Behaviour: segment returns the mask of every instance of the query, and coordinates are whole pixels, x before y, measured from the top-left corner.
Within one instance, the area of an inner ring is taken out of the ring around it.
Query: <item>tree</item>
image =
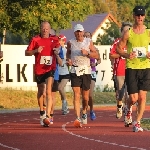
[[[98,45],[100,45],[98,44],[103,45],[111,45],[113,43],[114,39],[118,38],[119,36],[120,38],[120,33],[118,25],[113,22],[109,23],[107,23],[107,28],[104,29],[103,27],[104,32],[105,31],[103,35],[101,35],[99,34],[95,43],[93,44]]]
[[[42,20],[45,20],[50,22],[53,29],[57,30],[58,33],[60,29],[65,29],[71,27],[71,21],[83,21],[87,16],[88,15],[93,13],[93,6],[90,0],[42,0],[5,0],[6,4],[7,4],[6,7],[3,7],[4,11],[7,15],[8,21],[0,22],[0,26],[2,26],[5,24],[7,29],[13,33],[26,34],[26,37],[30,38],[33,35],[38,33],[39,31],[39,26]],[[3,15],[1,11],[0,16]]]

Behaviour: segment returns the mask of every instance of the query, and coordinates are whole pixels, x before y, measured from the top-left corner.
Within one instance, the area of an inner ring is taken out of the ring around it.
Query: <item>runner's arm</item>
[[[125,32],[124,33],[122,37],[118,43],[117,45],[116,52],[121,56],[125,58],[129,58],[130,56],[130,54],[126,53],[123,49],[127,44],[127,43],[129,36],[129,30],[128,30]]]
[[[25,56],[31,56],[38,52],[38,49],[34,49],[36,50],[25,50]]]
[[[70,59],[71,57],[71,45],[70,41],[68,42],[67,43],[67,48],[66,59]]]
[[[69,40],[67,43],[67,47],[66,60],[67,65],[72,66],[71,55],[71,44]]]
[[[63,64],[63,62],[59,55],[59,54],[56,55],[57,62],[61,67]]]
[[[95,47],[96,46],[94,46],[92,41],[90,41],[90,47],[89,45],[90,53],[89,53],[86,55],[90,58],[100,59],[100,56]]]

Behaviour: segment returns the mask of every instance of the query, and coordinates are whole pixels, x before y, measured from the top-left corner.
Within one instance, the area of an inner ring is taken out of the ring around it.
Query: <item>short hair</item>
[[[42,25],[48,23],[50,26],[51,27],[50,23],[47,21],[41,21],[40,27],[41,29]]]
[[[92,33],[87,31],[83,34],[88,33],[89,33],[92,38]]]
[[[127,26],[132,27],[132,23],[128,22],[123,22],[121,28],[121,32],[122,32],[124,27]]]

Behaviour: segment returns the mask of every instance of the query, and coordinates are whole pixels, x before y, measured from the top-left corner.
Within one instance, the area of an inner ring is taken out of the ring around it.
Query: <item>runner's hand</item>
[[[44,47],[45,46],[39,46],[37,50],[38,53],[41,53]]]
[[[137,57],[135,52],[131,52],[129,55],[128,59],[133,59]]]
[[[66,59],[66,63],[68,66],[72,66],[73,63],[72,63],[71,59]]]
[[[56,54],[57,56],[60,52],[60,48],[53,48],[55,56]]]
[[[146,56],[149,60],[150,58],[150,52],[147,52]]]
[[[82,54],[86,56],[88,55],[88,51],[82,48],[81,51]]]

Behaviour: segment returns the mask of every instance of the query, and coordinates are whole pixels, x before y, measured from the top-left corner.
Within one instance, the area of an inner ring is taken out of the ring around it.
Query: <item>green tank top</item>
[[[137,50],[135,51],[139,54],[138,56],[140,57],[136,58],[132,59],[133,60],[127,59],[126,62],[126,68],[137,69],[143,69],[150,68],[150,60],[145,57],[147,56],[144,56],[144,52],[142,57],[139,56],[142,55],[141,51],[143,52],[142,48],[147,54],[148,48],[148,46],[150,42],[150,32],[147,28],[144,33],[140,34],[138,34],[134,33],[132,27],[129,31],[129,38],[127,44],[127,53],[129,53],[133,51],[133,50]]]

